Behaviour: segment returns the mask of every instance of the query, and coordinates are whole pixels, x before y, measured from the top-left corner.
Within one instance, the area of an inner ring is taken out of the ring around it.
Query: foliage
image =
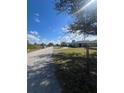
[[[61,46],[58,44],[54,45],[57,46]]]
[[[76,12],[80,9],[81,9],[82,5],[84,6],[89,0],[55,0],[55,9],[61,13],[65,12],[66,13],[73,16],[75,20],[74,21],[72,24],[70,24],[68,31],[74,33],[79,32],[79,34],[83,33],[87,34],[96,35],[97,33],[97,25],[95,24],[94,26],[94,23],[98,23],[97,22],[97,10],[93,11],[93,13],[89,13],[89,14],[85,12],[82,11],[82,12],[75,15]]]
[[[54,44],[52,43],[50,43],[46,46],[54,46]]]
[[[69,25],[69,27],[68,31],[72,33],[74,33],[78,32],[78,34],[82,34],[83,33],[88,35],[89,34],[96,35],[97,33],[97,27],[95,23],[96,21],[95,20],[95,16],[90,17],[88,18],[87,16],[87,20],[84,16],[83,19],[85,20],[78,20],[78,19],[73,22],[73,23]]]
[[[27,51],[29,52],[39,49],[43,48],[42,47],[38,45],[28,44],[27,47]]]
[[[55,0],[56,4],[55,2],[55,9],[60,12],[67,12],[68,14],[72,14],[78,10],[79,8],[79,4],[82,0]],[[83,0],[84,1],[86,0]]]
[[[64,47],[68,46],[67,45],[67,43],[65,42],[61,42],[61,46]]]

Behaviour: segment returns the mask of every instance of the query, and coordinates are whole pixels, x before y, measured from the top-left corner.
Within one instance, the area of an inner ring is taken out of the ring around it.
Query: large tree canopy
[[[68,31],[74,33],[78,31],[80,35],[82,33],[96,35],[97,33],[97,14],[96,3],[95,0],[55,0],[55,8],[58,12],[62,13],[64,12],[74,17],[75,20],[74,21],[72,24],[70,24]],[[95,2],[95,4],[91,5],[90,6],[89,8],[88,5],[92,3]]]
[[[79,10],[80,4],[82,1],[87,1],[85,0],[55,0],[55,9],[60,12],[65,12],[65,10],[68,14],[72,14],[78,10]]]

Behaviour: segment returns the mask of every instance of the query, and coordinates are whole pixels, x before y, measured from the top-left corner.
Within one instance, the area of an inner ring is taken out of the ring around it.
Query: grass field
[[[86,49],[84,48],[61,48],[54,50],[59,53],[63,53],[67,55],[71,55],[72,53],[73,56],[77,54],[78,56],[82,56],[82,57],[86,55]],[[96,54],[96,50],[90,50],[89,53],[90,55],[95,54]]]
[[[27,45],[27,52],[29,52],[37,50],[43,48],[41,46],[35,45]]]
[[[96,80],[97,76],[96,75],[97,71],[97,67],[96,50],[90,50],[90,56],[89,60],[90,66],[90,72],[89,70],[90,74],[88,76],[86,72],[87,68],[87,59],[85,57],[85,49],[83,48],[58,48],[60,49],[55,49],[55,54],[53,55],[54,59],[54,61],[56,68],[56,75],[59,80],[60,84],[62,88],[62,93],[96,93],[96,85],[97,87]]]

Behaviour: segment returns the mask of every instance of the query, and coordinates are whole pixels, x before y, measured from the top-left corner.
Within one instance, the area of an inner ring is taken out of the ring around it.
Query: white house
[[[87,45],[89,46],[96,47],[97,45],[97,40],[91,41],[87,40],[83,41],[78,41],[72,40],[71,45],[73,47],[83,47]]]

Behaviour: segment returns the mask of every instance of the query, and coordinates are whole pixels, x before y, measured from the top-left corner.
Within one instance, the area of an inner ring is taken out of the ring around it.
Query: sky
[[[53,8],[55,7],[53,1],[55,0],[27,0],[27,38],[30,43],[51,43],[49,42],[55,43],[59,43],[63,41],[70,42],[74,39],[78,41],[82,39],[83,35],[76,36],[73,34],[65,34],[65,33],[67,30],[69,24],[73,21],[72,17],[69,16],[69,15],[62,13],[63,14],[58,14],[58,12]],[[93,39],[95,38],[93,37],[89,37]]]

